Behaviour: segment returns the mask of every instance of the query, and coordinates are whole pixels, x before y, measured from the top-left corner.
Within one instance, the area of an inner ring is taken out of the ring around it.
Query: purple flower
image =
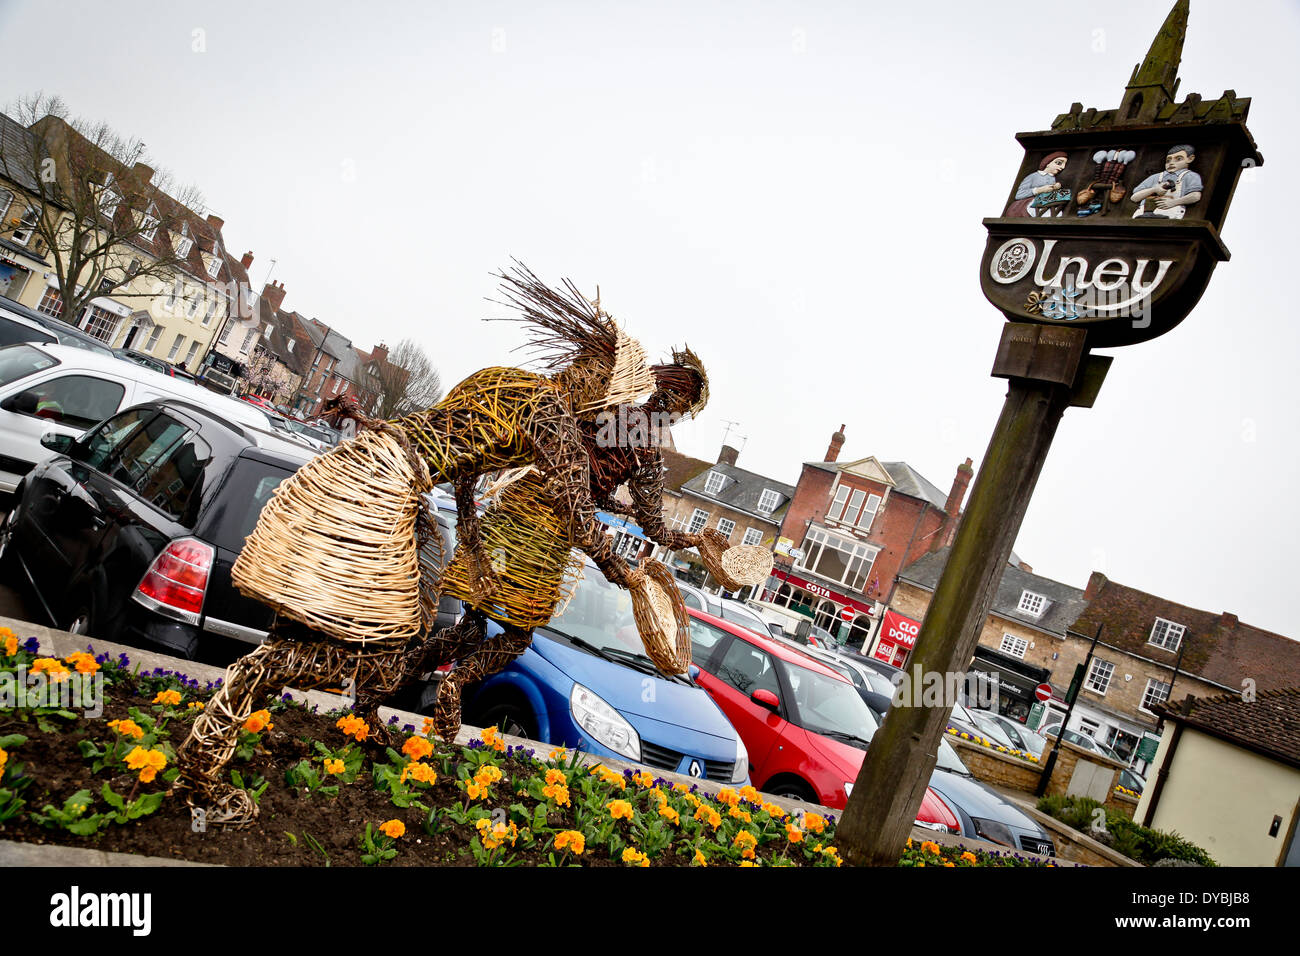
[[[414,725],[408,724],[404,724],[402,730],[403,732],[409,734],[413,734],[416,729]]]
[[[281,702],[288,703],[293,701],[293,695],[289,692],[284,692],[281,696]]]
[[[34,636],[27,639],[21,646],[23,650],[29,653],[34,654],[38,653],[39,649],[39,640]]]
[[[478,750],[483,748],[484,746],[483,742],[478,738],[474,738],[468,743],[468,748],[472,750]]]
[[[389,726],[396,725],[398,721],[398,717],[396,715],[392,715],[387,722]]]

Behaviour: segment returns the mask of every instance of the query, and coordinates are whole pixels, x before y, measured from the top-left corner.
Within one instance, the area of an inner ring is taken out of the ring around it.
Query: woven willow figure
[[[540,371],[493,367],[471,374],[432,408],[389,422],[371,421],[353,407],[343,409],[361,428],[356,438],[311,461],[278,487],[231,571],[236,587],[277,610],[276,624],[260,648],[235,663],[179,752],[178,790],[214,824],[241,825],[256,817],[252,798],[219,779],[249,714],[280,688],[352,687],[358,712],[379,733],[378,704],[425,672],[454,659],[456,666],[440,685],[433,716],[436,734],[451,742],[459,730],[462,687],[500,670],[528,647],[534,627],[547,623],[578,577],[575,547],[591,558],[610,581],[631,591],[647,650],[660,668],[682,673],[689,662],[688,624],[667,570],[657,565],[649,577],[614,554],[596,514],[597,505],[635,515],[650,538],[673,549],[698,547],[712,571],[726,581],[721,557],[727,542],[715,531],[697,535],[667,530],[660,511],[664,468],[657,444],[659,429],[702,408],[708,395],[706,370],[689,349],[673,353],[673,362],[650,367],[640,346],[569,282],[557,292],[519,265],[501,277],[507,302],[519,310],[541,359]],[[443,574],[421,560],[438,537],[422,495],[443,481],[456,488],[459,549]],[[459,624],[431,633],[439,594],[458,596],[468,608]],[[676,647],[645,638],[663,619],[668,590],[677,602]],[[474,486],[481,475],[506,473],[482,518],[475,513]],[[618,507],[612,493],[626,482],[632,506]],[[486,638],[488,619],[504,627],[502,635]]]

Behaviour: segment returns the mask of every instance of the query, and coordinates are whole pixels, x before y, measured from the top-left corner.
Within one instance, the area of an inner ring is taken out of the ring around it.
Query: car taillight
[[[181,538],[173,541],[156,557],[138,585],[133,597],[140,604],[166,616],[192,624],[198,624],[215,552],[212,546],[193,538]]]

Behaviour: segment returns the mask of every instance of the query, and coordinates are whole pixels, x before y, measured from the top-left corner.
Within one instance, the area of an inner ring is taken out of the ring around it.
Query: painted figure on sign
[[[1195,158],[1194,146],[1184,144],[1172,147],[1166,155],[1164,171],[1150,176],[1137,186],[1130,197],[1140,205],[1132,218],[1156,218],[1181,219],[1185,217],[1187,207],[1193,205],[1202,198],[1203,183],[1201,177],[1189,168]]]
[[[1071,197],[1070,190],[1058,181],[1057,177],[1064,169],[1067,163],[1067,155],[1062,152],[1055,152],[1042,159],[1038,171],[1028,174],[1020,184],[1011,202],[1004,213],[1004,217],[1026,218],[1060,216]]]

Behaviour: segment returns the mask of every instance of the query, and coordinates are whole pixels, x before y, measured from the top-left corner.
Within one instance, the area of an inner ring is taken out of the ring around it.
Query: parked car
[[[269,607],[239,593],[230,582],[230,567],[276,486],[312,456],[307,450],[200,405],[171,399],[135,404],[74,440],[54,431],[45,437],[53,456],[23,476],[14,504],[0,527],[0,561],[19,568],[54,626],[80,634],[161,650],[176,656],[225,662],[263,640],[274,615]]]
[[[751,772],[757,789],[842,810],[860,769],[868,743],[878,724],[847,679],[800,651],[704,612],[690,611],[692,651],[699,674],[696,681],[713,697],[744,740],[751,757]],[[916,822],[954,834],[960,825],[954,812],[932,793],[926,793]]]
[[[882,713],[887,710],[897,689],[897,685],[887,676],[854,658],[832,651],[809,647],[801,648],[802,652],[825,664],[850,680],[863,700],[872,711]]]
[[[249,405],[221,397],[181,379],[173,378],[111,356],[103,356],[65,345],[21,343],[0,348],[0,492],[13,492],[24,475],[54,452],[40,440],[47,432],[74,437],[128,406],[151,400],[173,398],[218,411],[223,417],[257,428],[267,429],[270,423],[265,413]]]
[[[991,787],[975,779],[948,741],[941,738],[938,749],[936,766],[928,784],[959,817],[961,836],[986,840],[1018,850],[1055,856],[1054,842],[1044,828]],[[888,711],[876,714],[877,720],[884,720]]]
[[[463,711],[468,723],[495,726],[508,733],[721,783],[742,784],[749,782],[749,757],[741,737],[708,693],[685,675],[663,676],[645,654],[634,622],[630,594],[609,581],[589,562],[568,604],[548,624],[535,630],[531,646],[508,666],[465,693]]]
[[[1140,795],[1144,792],[1146,781],[1145,777],[1129,768],[1126,768],[1120,771],[1117,784]]]
[[[148,354],[133,349],[119,348],[113,350],[113,354],[119,358],[154,370],[171,377],[180,378],[190,381],[197,381],[196,377],[183,368]]]
[[[705,612],[748,628],[762,635],[768,634],[766,622],[744,602],[719,597],[692,585],[678,581],[677,585],[682,594],[686,607]]]
[[[7,331],[0,338],[0,346],[19,341],[48,343],[53,342],[108,357],[114,355],[113,350],[103,342],[65,322],[12,301],[0,299],[0,319],[6,320]],[[17,331],[26,328],[26,333]]]
[[[1127,762],[1113,749],[1089,736],[1073,730],[1067,730],[1060,736],[1067,742],[1121,763]]]
[[[990,720],[1003,731],[1015,747],[1023,752],[1040,756],[1046,745],[1046,739],[1020,722],[992,711],[980,710],[971,711],[983,727]]]

